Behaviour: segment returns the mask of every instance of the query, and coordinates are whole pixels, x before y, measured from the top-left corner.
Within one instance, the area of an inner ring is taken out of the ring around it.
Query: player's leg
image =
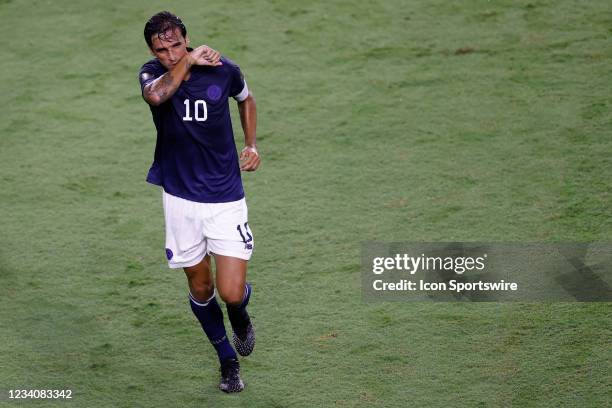
[[[228,305],[228,315],[234,331],[233,341],[237,351],[242,355],[250,355],[255,343],[255,334],[246,309],[251,293],[250,287],[246,282],[246,263],[250,258],[253,248],[253,237],[248,225],[248,219],[246,203],[244,199],[233,202],[209,204],[211,215],[205,224],[205,235],[207,239],[208,250],[215,258],[217,292]],[[244,386],[240,377],[240,367],[237,360],[228,360],[228,364],[222,364],[222,379],[220,387],[224,391],[237,385]],[[238,334],[245,335],[239,339]]]
[[[240,305],[243,301],[245,294],[245,290],[247,267],[247,261],[245,260],[230,256],[226,256],[212,253],[215,259],[216,271],[216,279],[218,290],[220,296],[226,304],[236,305]]]
[[[248,223],[248,211],[245,199],[237,201],[212,205],[211,209],[213,216],[210,223],[206,223],[205,227],[209,252],[215,257],[216,273],[216,282],[218,293],[227,304],[228,316],[234,332],[233,341],[237,352],[244,356],[249,355],[253,350],[255,343],[255,334],[247,308],[252,292],[251,286],[246,282],[247,262],[251,257],[254,246],[253,234]]]
[[[166,232],[166,253],[170,268],[183,268],[186,274],[189,288],[189,300],[192,311],[200,323],[205,333],[217,352],[222,367],[231,367],[238,364],[237,356],[227,337],[224,325],[222,311],[216,300],[210,265],[210,258],[207,254],[207,243],[205,238],[203,218],[208,214],[202,203],[191,202],[178,197],[172,196],[164,192],[163,197]],[[239,378],[234,378],[229,384],[224,384],[223,378],[220,388],[228,392],[240,391],[245,387]]]
[[[189,298],[192,311],[200,323],[209,340],[217,352],[221,365],[224,361],[237,358],[236,354],[231,345],[227,337],[223,320],[223,313],[216,299],[210,265],[210,256],[207,254],[201,262],[193,266],[184,268],[187,278],[190,291]]]
[[[250,295],[251,288],[245,284],[246,274],[246,261],[225,256],[215,255],[217,289],[221,297],[227,304],[228,315],[234,332],[233,341],[238,353],[245,356],[252,352],[255,342],[255,334],[246,309]],[[236,357],[221,362],[221,381],[219,388],[226,392],[235,392],[240,391],[245,387],[240,375],[240,365]]]
[[[216,278],[218,293],[226,304],[229,318],[234,334],[233,338],[235,347],[239,354],[246,356],[252,353],[255,343],[255,333],[247,310],[247,306],[251,297],[252,289],[251,285],[246,282],[247,266],[247,260],[229,256],[214,254],[216,267]]]
[[[214,282],[212,277],[210,261],[211,262],[210,255],[206,255],[200,263],[194,266],[184,268],[191,297],[198,302],[205,302],[209,300],[214,293]]]
[[[239,365],[236,354],[227,337],[223,320],[223,313],[216,299],[210,266],[210,256],[207,255],[200,263],[194,266],[184,268],[190,290],[190,304],[193,312],[199,321],[209,340],[217,352],[221,368],[221,380],[219,388],[226,392],[238,392],[245,388],[239,374]]]

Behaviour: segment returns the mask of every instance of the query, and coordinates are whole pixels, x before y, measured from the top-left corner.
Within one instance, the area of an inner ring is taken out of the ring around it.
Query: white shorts
[[[166,237],[166,254],[170,268],[182,268],[196,265],[209,253],[249,260],[254,247],[253,235],[248,224],[248,211],[245,199],[224,203],[201,203],[191,201],[168,194],[164,190],[163,197]]]

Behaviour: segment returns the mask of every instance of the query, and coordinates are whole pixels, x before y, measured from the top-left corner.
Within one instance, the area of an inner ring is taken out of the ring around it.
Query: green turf
[[[7,36],[2,46],[0,169],[0,406],[50,406],[44,402],[6,400],[8,388],[71,388],[74,407],[594,407],[611,406],[611,304],[551,303],[547,304],[366,303],[361,300],[359,266],[361,241],[611,241],[612,119],[611,108],[612,13],[608,1],[335,1],[328,2],[254,1],[232,2],[84,1],[0,0],[0,17]],[[242,394],[227,396],[217,391],[217,360],[189,310],[183,274],[165,267],[160,191],[144,182],[156,139],[149,111],[140,96],[136,73],[148,56],[142,36],[143,23],[152,13],[169,7],[184,18],[194,45],[206,42],[240,63],[258,103],[261,170],[243,176],[257,248],[249,269],[255,292],[251,309],[259,336],[256,352],[242,363],[247,388]]]

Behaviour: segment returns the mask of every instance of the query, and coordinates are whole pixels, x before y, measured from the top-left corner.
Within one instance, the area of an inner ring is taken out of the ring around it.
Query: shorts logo
[[[166,252],[166,256],[168,260],[171,260],[173,256],[173,253],[171,249],[167,248],[165,250]]]
[[[246,238],[245,235],[244,235],[240,224],[237,225],[237,229],[245,245],[245,249],[250,250],[254,249],[253,248],[253,243],[252,245],[253,238],[249,230],[248,222],[244,222],[244,231],[246,234]]]
[[[216,85],[212,85],[208,87],[207,91],[207,95],[212,101],[216,101],[220,99],[222,92],[221,88]]]

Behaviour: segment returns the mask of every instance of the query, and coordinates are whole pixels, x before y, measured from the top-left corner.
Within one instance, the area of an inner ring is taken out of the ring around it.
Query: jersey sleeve
[[[149,84],[162,75],[167,71],[155,60],[151,60],[143,65],[140,70],[138,75],[141,88],[141,92],[143,92],[145,86]]]
[[[249,96],[249,91],[246,82],[242,73],[239,66],[232,61],[228,59],[223,60],[224,65],[228,66],[230,74],[230,96],[239,102],[243,101]]]

